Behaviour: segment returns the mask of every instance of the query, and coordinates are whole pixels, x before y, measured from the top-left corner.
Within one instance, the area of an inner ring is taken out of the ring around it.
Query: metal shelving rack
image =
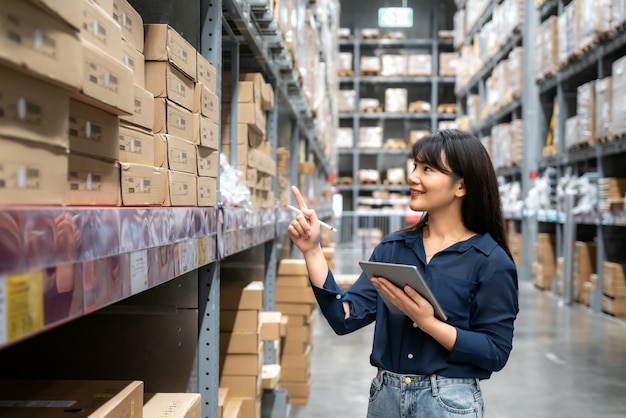
[[[200,392],[204,417],[217,417],[219,362],[219,318],[220,262],[229,256],[260,248],[266,266],[264,304],[266,310],[273,309],[277,255],[276,242],[285,235],[293,214],[286,209],[275,208],[250,210],[219,206],[210,208],[130,208],[18,207],[2,210],[2,225],[14,225],[19,236],[30,243],[28,248],[16,248],[15,257],[0,258],[0,355],[3,365],[3,377],[42,377],[42,371],[57,372],[53,377],[72,378],[146,379],[146,391]],[[291,60],[264,1],[196,0],[182,8],[171,8],[171,1],[130,0],[146,23],[169,23],[186,38],[218,69],[217,96],[221,97],[220,75],[223,70],[223,52],[234,45],[236,70],[261,71],[274,88],[277,106],[285,108],[292,122],[292,147],[297,151],[300,141],[305,141],[307,154],[312,153],[321,178],[332,172],[332,164],[322,147]],[[48,283],[52,276],[72,274],[71,300],[56,307],[55,316],[48,316],[49,305],[56,301],[48,297]],[[51,245],[47,229],[61,225],[77,238],[76,246],[69,249]],[[276,156],[278,109],[268,112],[268,139]],[[111,363],[91,362],[82,354],[90,351],[94,357],[110,358]],[[331,208],[318,208],[319,217],[326,218],[332,215]],[[266,349],[266,361],[275,361],[275,353]],[[53,355],[55,367],[41,363]],[[296,175],[298,151],[291,156]],[[40,339],[46,342],[46,353],[40,353]],[[167,372],[158,372],[161,365]]]
[[[435,132],[440,121],[452,121],[456,119],[457,114],[437,113],[440,97],[440,87],[448,86],[451,90],[455,81],[454,77],[439,76],[439,51],[443,48],[452,52],[452,41],[438,40],[438,7],[433,7],[430,18],[431,28],[430,38],[397,40],[398,39],[360,39],[360,28],[353,28],[353,39],[340,40],[340,49],[353,52],[354,76],[340,77],[340,85],[345,86],[352,86],[355,91],[355,111],[338,114],[342,125],[353,128],[353,148],[338,148],[339,156],[352,161],[348,164],[342,163],[339,170],[350,171],[352,178],[352,185],[339,185],[338,189],[344,197],[344,201],[353,203],[343,204],[348,212],[355,210],[358,204],[375,202],[388,203],[383,200],[374,200],[360,196],[361,192],[371,192],[381,190],[406,193],[407,189],[405,185],[382,184],[378,185],[358,184],[357,170],[361,168],[374,168],[382,171],[381,158],[392,158],[396,161],[401,161],[400,167],[406,167],[406,161],[410,156],[410,149],[358,149],[359,128],[364,125],[385,126],[386,122],[404,123],[405,136],[415,123],[424,128]],[[419,50],[428,51],[432,57],[432,76],[426,77],[404,76],[373,76],[360,74],[360,62],[363,51],[372,51],[398,50],[402,51]],[[431,102],[431,112],[418,113],[380,112],[360,112],[358,104],[365,87],[376,86],[401,86],[409,90],[409,98],[414,88],[424,87],[430,89],[430,96],[417,98]],[[364,167],[363,158],[376,158],[375,167]],[[358,216],[353,216],[353,231],[357,230],[359,220]]]

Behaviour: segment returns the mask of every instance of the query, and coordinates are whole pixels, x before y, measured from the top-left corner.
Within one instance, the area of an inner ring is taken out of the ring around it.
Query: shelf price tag
[[[7,340],[12,341],[33,333],[43,328],[44,324],[43,303],[43,275],[42,271],[34,271],[32,272],[14,275],[6,277],[6,296]]]
[[[148,275],[148,261],[147,250],[140,250],[130,254],[130,269],[131,291],[133,295],[141,292],[149,288]]]

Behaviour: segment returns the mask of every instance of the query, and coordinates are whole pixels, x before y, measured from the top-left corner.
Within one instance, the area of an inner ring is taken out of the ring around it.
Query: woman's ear
[[[454,187],[455,187],[455,196],[458,197],[464,197],[466,194],[466,190],[464,180],[462,177],[461,179],[457,180],[457,181]]]

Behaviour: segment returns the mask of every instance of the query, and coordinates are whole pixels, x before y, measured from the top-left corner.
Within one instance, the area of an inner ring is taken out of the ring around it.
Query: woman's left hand
[[[384,278],[380,277],[374,277],[370,280],[380,294],[384,296],[399,309],[415,322],[419,327],[423,329],[425,325],[431,321],[436,320],[434,316],[434,309],[432,305],[414,289],[407,285],[402,289],[396,286],[392,283]]]

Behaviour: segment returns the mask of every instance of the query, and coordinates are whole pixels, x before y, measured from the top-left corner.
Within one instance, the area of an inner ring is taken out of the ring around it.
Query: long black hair
[[[437,132],[423,137],[413,145],[412,156],[415,162],[424,163],[438,170],[455,178],[464,180],[466,192],[461,208],[462,221],[466,228],[477,233],[489,233],[512,259],[512,255],[507,242],[507,235],[502,211],[497,178],[491,159],[483,145],[474,135],[461,130],[451,129]],[[428,221],[427,213],[416,224],[409,227],[404,230],[418,230],[424,227]],[[447,162],[447,168],[442,159],[442,152]]]

